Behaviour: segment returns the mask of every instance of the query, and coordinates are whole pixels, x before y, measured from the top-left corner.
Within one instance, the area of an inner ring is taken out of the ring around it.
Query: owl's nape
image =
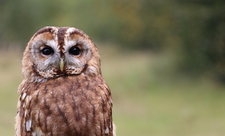
[[[100,61],[100,56],[95,45],[87,35],[82,31],[72,27],[44,27],[35,33],[28,43],[23,56],[22,66],[23,80],[18,89],[20,96],[18,101],[16,121],[16,135],[37,136],[56,136],[61,135],[68,136],[72,135],[77,136],[95,136],[115,136],[114,127],[112,119],[112,99],[110,90],[103,78],[101,74]]]

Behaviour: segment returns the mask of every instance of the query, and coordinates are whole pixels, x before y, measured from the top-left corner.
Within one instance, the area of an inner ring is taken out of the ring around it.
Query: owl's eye
[[[69,49],[69,53],[73,55],[79,55],[81,51],[78,47],[74,46]]]
[[[41,51],[42,54],[45,55],[50,55],[54,53],[53,49],[50,47],[44,47]]]

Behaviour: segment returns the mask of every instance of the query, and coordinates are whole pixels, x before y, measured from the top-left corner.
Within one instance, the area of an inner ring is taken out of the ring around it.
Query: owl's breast
[[[30,92],[30,96],[32,96],[30,106],[32,109],[30,114],[31,114],[34,123],[32,127],[34,130],[36,126],[41,129],[45,133],[53,133],[57,132],[57,135],[85,135],[94,132],[103,133],[110,128],[112,128],[112,124],[108,121],[112,120],[111,118],[111,109],[112,111],[111,95],[108,87],[105,83],[102,77],[95,78],[91,79],[85,78],[80,78],[76,76],[70,77],[61,77],[47,81],[41,85],[36,85],[36,90],[32,90],[32,92]]]

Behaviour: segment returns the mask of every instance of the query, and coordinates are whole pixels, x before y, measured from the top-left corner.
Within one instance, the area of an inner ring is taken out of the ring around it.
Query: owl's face
[[[28,79],[32,81],[37,81],[43,79],[56,78],[62,76],[78,75],[83,74],[88,74],[93,76],[101,73],[100,68],[100,57],[98,51],[96,47],[89,37],[83,32],[75,28],[69,27],[44,27],[34,34],[34,35],[29,42],[26,49],[24,53],[23,62],[23,71],[24,79]]]

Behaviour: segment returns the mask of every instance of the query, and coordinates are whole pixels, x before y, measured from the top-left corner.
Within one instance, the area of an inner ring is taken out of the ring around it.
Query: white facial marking
[[[73,40],[68,40],[68,38],[72,32],[76,30],[77,29],[72,28],[68,28],[65,35],[64,41],[66,46],[63,47],[65,47],[65,51],[67,51],[73,46],[77,44],[77,41]]]
[[[77,42],[72,40],[67,40],[67,38],[66,36],[64,40],[65,42],[66,47],[65,45],[64,47],[66,52],[68,52],[70,48],[77,44]]]
[[[45,44],[48,46],[50,46],[54,49],[57,49],[57,41],[53,40],[48,40],[48,42],[47,40]]]
[[[75,28],[68,28],[66,32],[66,37],[68,37],[72,32],[76,30]]]

